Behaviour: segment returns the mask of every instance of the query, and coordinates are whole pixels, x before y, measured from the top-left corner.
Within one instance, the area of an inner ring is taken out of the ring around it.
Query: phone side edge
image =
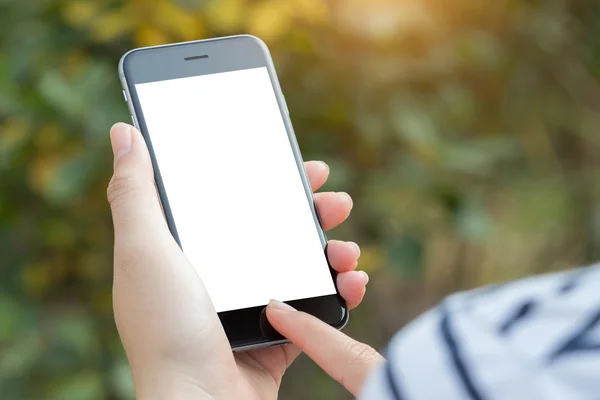
[[[322,243],[325,252],[328,240],[319,215],[310,183],[304,167],[304,161],[293,126],[286,101],[279,80],[272,57],[267,45],[258,37],[251,35],[238,35],[244,36],[253,40],[259,45],[263,52],[266,60],[267,67],[283,120],[291,147],[306,194],[318,234]],[[336,293],[331,295],[337,297],[343,311],[340,321],[329,325],[341,331],[349,323],[349,309],[345,301],[339,292],[336,280],[338,273],[332,268],[326,253],[325,256],[336,289]]]

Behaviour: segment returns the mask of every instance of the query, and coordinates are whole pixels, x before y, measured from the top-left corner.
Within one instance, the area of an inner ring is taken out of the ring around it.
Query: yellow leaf
[[[48,123],[40,128],[38,132],[34,136],[34,142],[35,146],[41,150],[46,150],[51,149],[56,147],[60,144],[62,137],[62,129],[58,124],[54,123]]]
[[[324,106],[323,111],[323,115],[325,115],[329,121],[334,122],[339,124],[343,124],[347,121],[349,117],[349,113],[345,99],[333,99],[327,102]]]
[[[67,248],[73,245],[77,238],[77,233],[72,225],[63,220],[55,220],[50,223],[46,228],[45,236],[45,240],[48,245],[55,248]]]
[[[367,272],[371,272],[379,269],[382,267],[384,258],[379,247],[375,246],[361,246],[361,255],[359,261],[359,269],[363,270]]]
[[[81,49],[77,49],[67,54],[60,68],[62,73],[67,77],[71,78],[79,75],[88,65],[90,57],[88,53]]]
[[[287,2],[278,0],[268,0],[260,3],[251,11],[248,17],[248,31],[266,41],[275,40],[284,35],[289,30],[291,23],[291,14]]]
[[[89,252],[82,255],[76,272],[79,276],[91,280],[96,280],[101,278],[106,275],[106,270],[111,265],[111,261],[107,255],[103,253],[99,252]]]
[[[27,142],[30,137],[30,131],[29,124],[20,119],[15,118],[7,121],[4,124],[0,125],[0,170],[8,168],[13,158]]]
[[[312,23],[318,23],[327,22],[329,15],[329,10],[325,1],[321,0],[288,0],[293,8],[296,15]]]
[[[76,28],[85,28],[99,12],[98,2],[82,0],[74,0],[67,3],[62,12],[63,17],[67,23]]]
[[[435,147],[428,144],[416,144],[411,146],[415,155],[423,162],[428,165],[434,165],[438,163],[440,154],[438,148]]]
[[[96,229],[89,229],[84,232],[86,242],[92,245],[104,245],[106,238],[112,235],[112,231],[107,229],[104,225],[101,227],[96,227]]]
[[[39,194],[43,194],[51,183],[57,171],[60,162],[60,158],[53,156],[42,156],[30,162],[28,170],[28,184],[33,191]]]
[[[155,4],[154,9],[154,20],[157,26],[161,27],[166,31],[170,33],[179,40],[196,40],[202,37],[204,33],[204,27],[199,16],[189,11],[176,6],[168,2],[160,2]]]
[[[29,124],[23,119],[14,118],[6,121],[4,124],[0,125],[0,147],[9,150],[25,142],[30,136]]]
[[[110,290],[106,290],[101,292],[95,293],[92,298],[92,304],[96,311],[103,314],[110,315],[112,314],[113,310],[112,292]]]
[[[46,293],[49,287],[54,283],[51,274],[52,266],[50,262],[44,261],[27,266],[23,270],[21,278],[25,289],[28,294],[35,296],[41,296]]]
[[[104,13],[94,20],[90,27],[90,31],[93,38],[98,42],[103,43],[112,41],[122,37],[131,32],[135,24],[136,20],[133,16],[123,10]]]
[[[168,43],[169,41],[168,37],[160,30],[156,27],[152,25],[147,24],[143,24],[138,28],[136,32],[135,39],[137,45],[142,47],[159,45]]]
[[[84,142],[79,141],[77,142],[70,142],[61,146],[60,154],[63,161],[67,161],[67,159],[71,158],[76,157],[82,153],[89,150],[86,147]]]
[[[293,49],[299,52],[307,53],[311,53],[312,49],[313,49],[310,36],[306,30],[293,30],[290,35],[289,46]]]
[[[221,31],[236,31],[240,29],[247,6],[245,0],[219,0],[215,1],[212,1],[205,10],[206,17],[211,25]]]

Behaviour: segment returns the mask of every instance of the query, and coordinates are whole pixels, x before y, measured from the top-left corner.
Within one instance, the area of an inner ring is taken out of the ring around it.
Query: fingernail
[[[327,163],[326,163],[322,161],[318,161],[319,165],[320,163],[322,167],[328,171],[330,170],[330,169]]]
[[[131,150],[132,142],[132,136],[130,126],[124,123],[117,123],[111,128],[110,135],[113,153],[114,155],[114,161],[116,161],[126,154]]]
[[[365,286],[369,281],[369,275],[364,271],[357,271],[363,276],[364,282],[365,280]]]
[[[270,300],[269,305],[274,308],[279,310],[288,312],[293,311],[297,311],[297,310],[288,304],[287,304],[274,299]]]
[[[361,251],[359,245],[357,243],[350,241],[348,243],[354,247],[356,252],[358,256],[359,257],[360,257]]]
[[[351,197],[348,193],[344,192],[337,192],[341,195],[345,197],[347,202],[352,206],[353,206],[353,201]]]

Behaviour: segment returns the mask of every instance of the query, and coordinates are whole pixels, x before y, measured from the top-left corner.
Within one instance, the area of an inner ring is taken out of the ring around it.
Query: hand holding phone
[[[159,197],[171,233],[200,277],[234,350],[247,350],[285,343],[286,339],[271,327],[265,315],[265,308],[270,299],[278,299],[318,318],[339,330],[348,322],[348,309],[336,286],[336,271],[330,267],[325,249],[327,242],[323,227],[319,220],[309,181],[306,174],[283,96],[267,46],[256,37],[242,35],[132,50],[122,57],[119,67],[125,97],[134,123],[140,129],[149,150]],[[352,204],[348,195],[333,196],[348,207]]]
[[[275,398],[281,378],[287,367],[300,352],[295,345],[266,348],[244,352],[232,353],[229,342],[207,292],[195,269],[184,255],[165,223],[155,187],[151,160],[142,135],[129,125],[118,124],[110,131],[115,156],[114,171],[108,190],[115,231],[114,287],[113,292],[116,323],[130,363],[138,398],[211,398],[234,399]],[[351,308],[359,304],[365,291],[366,275],[355,270],[359,251],[354,243],[330,241],[327,250],[331,266],[337,271],[337,286],[340,294]],[[345,220],[352,206],[345,194],[323,193],[314,195],[324,227],[332,228]],[[317,189],[327,180],[328,168],[321,163],[310,162],[305,164],[307,175],[313,189]],[[321,338],[307,331],[304,336],[317,341]],[[236,251],[238,244],[232,241],[229,245],[232,252]],[[194,185],[194,180],[190,178],[187,184]]]

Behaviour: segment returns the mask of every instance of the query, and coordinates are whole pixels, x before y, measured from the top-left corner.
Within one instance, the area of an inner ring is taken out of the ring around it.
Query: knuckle
[[[344,371],[343,375],[340,378],[340,383],[345,386],[355,384],[357,379],[359,378],[362,373],[368,372],[370,365],[380,357],[378,352],[370,346],[352,339],[349,339],[346,345],[348,358],[347,359],[347,367]]]
[[[107,196],[109,203],[113,206],[129,198],[135,198],[141,196],[145,190],[145,186],[149,184],[149,182],[142,182],[139,180],[132,177],[114,175],[109,182],[107,189]]]
[[[348,346],[349,361],[351,365],[369,364],[372,361],[377,358],[378,354],[377,351],[370,346],[360,342],[353,340]]]

